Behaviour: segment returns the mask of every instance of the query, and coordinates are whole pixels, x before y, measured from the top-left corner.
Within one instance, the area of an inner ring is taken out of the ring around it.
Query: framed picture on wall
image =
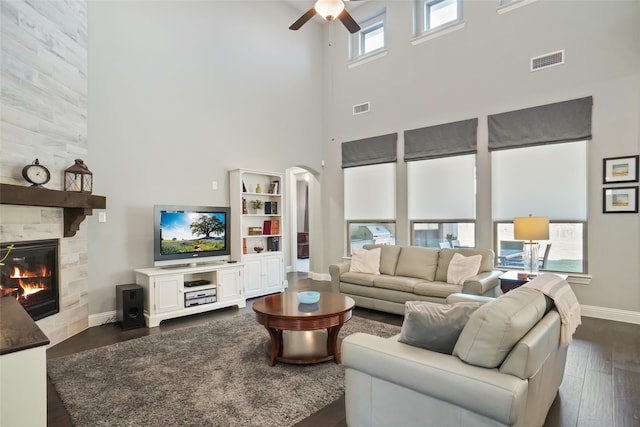
[[[638,182],[639,175],[638,174],[639,155],[632,156],[608,158],[603,159],[603,184],[629,182]]]
[[[603,213],[638,213],[638,186],[632,187],[603,188]]]

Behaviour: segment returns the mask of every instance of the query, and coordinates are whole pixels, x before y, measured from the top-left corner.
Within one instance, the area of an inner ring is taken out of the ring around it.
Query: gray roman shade
[[[514,111],[488,116],[489,151],[511,148],[587,140],[591,140],[591,124],[593,100],[591,96],[583,98]]]
[[[342,143],[342,168],[346,168],[386,163],[397,162],[397,133],[373,137],[351,141]]]
[[[477,151],[477,130],[478,118],[467,120],[410,130],[404,132],[404,160],[407,162],[435,158],[453,156],[468,154],[475,154]]]

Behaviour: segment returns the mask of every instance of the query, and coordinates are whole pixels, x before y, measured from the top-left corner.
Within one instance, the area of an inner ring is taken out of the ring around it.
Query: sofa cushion
[[[458,338],[470,315],[482,304],[470,302],[451,304],[442,304],[427,302],[407,301],[405,305],[405,316],[400,335],[398,341],[411,345],[446,354],[451,354]]]
[[[380,259],[381,249],[379,248],[370,249],[370,250],[354,248],[352,251],[352,257],[349,272],[356,273],[363,273],[379,275],[380,273]]]
[[[373,282],[376,277],[380,277],[377,275],[362,273],[358,273],[344,272],[340,277],[340,281],[369,287],[374,287]]]
[[[418,295],[431,296],[435,297],[444,298],[448,297],[450,294],[462,292],[463,286],[461,285],[448,284],[443,282],[434,282],[422,281],[414,286],[413,292]]]
[[[367,244],[363,246],[364,249],[381,248],[380,265],[380,273],[388,275],[394,275],[396,270],[396,266],[398,261],[398,257],[400,253],[401,246],[393,245],[377,245]]]
[[[416,284],[425,282],[424,280],[419,278],[399,276],[380,275],[374,278],[373,283],[374,287],[397,290],[400,291],[413,293],[415,288]]]
[[[481,255],[477,255],[465,256],[459,253],[455,253],[452,258],[449,264],[447,276],[447,283],[462,285],[465,280],[474,276],[478,273],[482,259]]]
[[[465,248],[457,249],[444,248],[439,250],[439,256],[435,280],[445,282],[447,281],[447,275],[450,261],[455,253],[459,253],[465,256],[482,255],[482,261],[479,270],[481,272],[489,271],[493,270],[494,254],[492,250],[488,249],[469,249]]]
[[[513,347],[544,315],[547,309],[547,303],[543,294],[535,290],[520,287],[505,294],[479,308],[474,312],[465,326],[454,348],[453,354],[469,364],[489,368],[499,367]]]
[[[412,246],[402,246],[399,256],[395,274],[399,276],[403,276],[421,278],[426,280],[433,281],[438,263],[438,250],[434,249]]]

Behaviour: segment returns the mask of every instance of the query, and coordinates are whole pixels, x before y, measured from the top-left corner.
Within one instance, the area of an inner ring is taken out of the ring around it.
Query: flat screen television
[[[230,207],[185,206],[157,205],[154,208],[154,266],[194,265],[200,263],[219,261],[228,261],[230,253]]]

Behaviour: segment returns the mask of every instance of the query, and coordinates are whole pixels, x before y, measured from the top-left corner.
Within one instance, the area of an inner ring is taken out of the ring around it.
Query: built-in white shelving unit
[[[231,257],[245,266],[244,297],[249,298],[284,291],[285,285],[283,246],[285,242],[283,214],[284,207],[283,190],[283,174],[279,173],[244,169],[230,170],[230,202],[232,215],[231,230]],[[260,201],[263,207],[257,209],[251,202]]]

